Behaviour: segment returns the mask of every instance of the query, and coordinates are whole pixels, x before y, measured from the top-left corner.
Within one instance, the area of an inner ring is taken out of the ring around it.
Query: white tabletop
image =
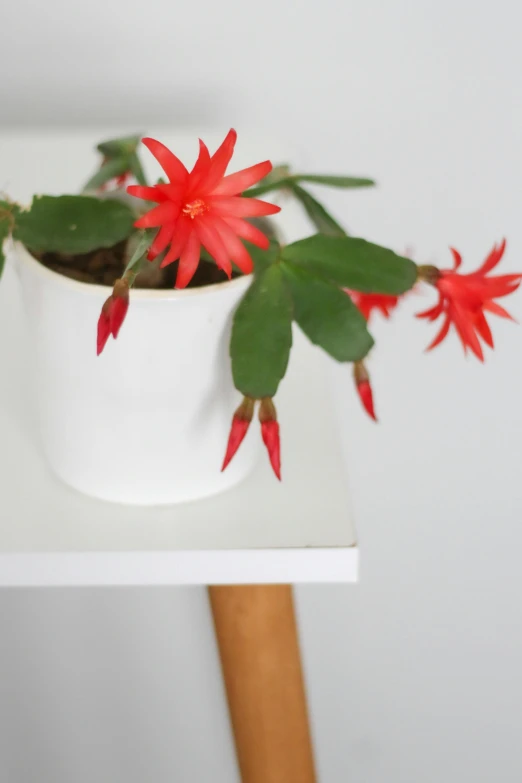
[[[34,416],[23,319],[14,272],[8,268],[0,286],[0,352],[3,370],[0,399],[0,586],[75,585],[130,585],[356,581],[358,552],[350,516],[346,479],[326,380],[329,360],[297,334],[289,371],[276,398],[282,430],[284,480],[281,485],[273,478],[265,458],[247,481],[228,493],[191,504],[157,508],[128,507],[100,502],[69,489],[51,474],[39,452],[37,427]],[[0,136],[0,184],[15,198],[28,200],[32,192],[74,191],[97,159],[90,149],[104,135],[94,132],[60,135],[48,133],[44,136],[8,134]],[[252,148],[245,144],[238,165],[252,161]],[[187,150],[193,137],[177,140]]]

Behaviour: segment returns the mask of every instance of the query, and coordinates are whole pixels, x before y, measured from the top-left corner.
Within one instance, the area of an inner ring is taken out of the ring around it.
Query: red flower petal
[[[165,267],[179,258],[193,229],[192,221],[184,217],[180,217],[175,226],[174,234],[170,248],[161,263],[161,268]]]
[[[184,165],[167,147],[157,140],[150,138],[143,138],[142,142],[150,151],[162,167],[169,180],[178,180],[185,181],[188,177],[188,171]]]
[[[180,258],[176,281],[176,288],[181,289],[186,287],[192,278],[198,266],[200,255],[200,242],[194,230],[190,234],[185,247],[183,250]]]
[[[399,297],[394,295],[380,294],[370,294],[354,291],[346,290],[346,291],[365,319],[369,321],[371,315],[374,310],[382,313],[385,318],[389,318],[391,311],[398,305]]]
[[[189,176],[188,190],[187,193],[186,200],[190,201],[192,197],[197,191],[203,181],[209,172],[211,161],[210,154],[207,147],[201,139],[199,139],[200,150],[199,153],[198,158]]]
[[[201,187],[202,193],[211,193],[221,180],[225,173],[232,156],[237,138],[237,134],[235,130],[231,129],[218,149],[212,156],[208,174],[201,183]]]
[[[503,239],[501,243],[498,247],[494,245],[490,253],[482,265],[476,272],[475,274],[485,275],[495,267],[500,261],[504,253],[506,245],[506,239]]]
[[[272,165],[270,161],[265,161],[224,177],[219,184],[213,191],[213,195],[223,195],[230,196],[239,194],[246,190],[269,174],[272,169]]]
[[[221,216],[226,217],[230,216],[235,217],[251,217],[266,216],[275,214],[281,211],[280,207],[258,199],[235,196],[228,197],[222,196],[213,196],[206,200],[215,213]]]
[[[264,235],[257,227],[242,219],[229,216],[223,216],[223,220],[228,224],[239,237],[248,241],[262,249],[268,249],[270,242],[269,238]]]
[[[437,334],[433,341],[430,343],[426,349],[426,351],[430,351],[436,347],[444,340],[448,333],[451,325],[451,319],[447,315],[440,330]]]
[[[474,323],[475,328],[484,341],[489,347],[493,348],[494,344],[492,335],[491,330],[484,315],[482,311],[479,311],[476,315]]]
[[[163,193],[162,193],[159,186],[149,187],[138,185],[129,185],[127,188],[127,193],[135,197],[146,200],[160,203],[165,201],[168,197]]]
[[[230,279],[232,270],[230,258],[223,241],[209,219],[204,215],[194,221],[196,231],[200,241],[209,253],[214,259],[216,263],[227,275]]]
[[[440,298],[438,303],[434,306],[426,310],[416,314],[416,318],[425,318],[431,321],[436,320],[442,313],[444,309],[443,306],[443,300],[444,299]]]
[[[186,185],[182,183],[177,182],[173,183],[159,183],[156,187],[165,197],[172,201],[179,202],[183,201],[186,193]]]
[[[167,246],[171,241],[177,223],[166,223],[160,228],[153,241],[147,256],[149,260],[153,260],[158,255],[164,251]]]
[[[480,344],[468,315],[457,307],[452,307],[450,315],[463,345],[464,349],[469,348],[476,356],[480,361],[484,361],[483,351]]]
[[[158,205],[143,216],[134,222],[134,226],[137,228],[151,228],[158,227],[167,222],[171,223],[175,221],[179,214],[180,207],[170,200]]]
[[[208,221],[216,230],[221,238],[229,256],[244,274],[250,274],[254,267],[252,259],[248,251],[229,225],[223,219],[218,216],[209,216]]]
[[[489,300],[490,299],[506,296],[514,292],[519,287],[521,280],[521,275],[511,274],[510,275],[498,276],[487,279],[487,285],[485,288],[485,294]]]
[[[462,262],[462,257],[460,253],[454,248],[450,246],[450,250],[453,256],[454,260],[454,265],[453,269],[456,270],[461,266]]]
[[[510,313],[501,306],[494,302],[489,301],[484,304],[483,309],[496,315],[500,317],[508,319],[515,322],[517,321],[510,315]]]

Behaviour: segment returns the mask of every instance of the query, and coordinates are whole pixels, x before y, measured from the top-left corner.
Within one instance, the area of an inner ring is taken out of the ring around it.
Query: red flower
[[[481,267],[474,272],[464,275],[457,272],[462,262],[461,253],[450,247],[454,260],[454,267],[450,270],[439,270],[433,266],[419,267],[419,277],[432,284],[439,290],[439,300],[435,306],[416,315],[434,322],[439,316],[443,315],[443,322],[440,330],[428,348],[430,350],[440,344],[446,337],[453,324],[466,352],[468,348],[483,362],[484,357],[479,337],[488,345],[493,348],[493,338],[485,314],[489,312],[504,318],[512,319],[509,313],[494,300],[514,292],[518,287],[522,279],[522,274],[513,274],[492,276],[488,274],[500,263],[507,241],[503,240],[499,247],[495,245]]]
[[[377,421],[377,419],[374,408],[373,394],[368,373],[363,362],[359,361],[354,363],[354,379],[359,397],[364,408],[370,417],[375,421]]]
[[[116,280],[112,294],[105,302],[98,320],[97,339],[97,355],[100,355],[104,348],[110,335],[116,339],[126,315],[129,304],[129,285],[124,279]]]
[[[254,408],[254,400],[245,396],[243,401],[234,414],[225,457],[221,470],[224,471],[236,453],[244,438],[248,430],[253,416]]]
[[[130,194],[159,204],[134,223],[137,228],[160,227],[148,254],[150,261],[169,247],[161,266],[166,266],[179,258],[176,288],[184,288],[189,283],[199,263],[200,251],[202,244],[230,278],[232,269],[231,260],[247,275],[253,268],[252,258],[240,239],[245,239],[265,250],[270,242],[261,231],[242,218],[271,215],[280,211],[280,207],[252,198],[241,198],[239,194],[266,176],[272,169],[271,161],[265,161],[227,176],[225,172],[233,154],[237,133],[232,129],[212,157],[201,139],[199,157],[190,173],[176,156],[160,142],[150,138],[144,138],[143,142],[159,162],[169,179],[169,184],[159,184],[153,187],[130,186],[126,189]]]
[[[398,296],[382,294],[364,293],[355,291],[347,290],[353,302],[358,308],[366,320],[368,321],[373,310],[380,311],[385,318],[389,318],[392,310],[397,306],[399,300]]]

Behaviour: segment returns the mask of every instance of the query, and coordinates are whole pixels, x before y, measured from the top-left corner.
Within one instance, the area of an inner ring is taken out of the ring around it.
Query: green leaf
[[[9,224],[12,229],[15,223],[16,217],[20,211],[20,206],[16,203],[0,199],[0,222],[3,222],[5,219]]]
[[[119,157],[109,160],[101,165],[98,171],[92,176],[84,186],[83,191],[89,191],[96,190],[109,181],[129,171],[130,165],[130,161],[129,157]]]
[[[367,354],[373,345],[373,339],[367,329],[366,321],[348,295],[333,284],[315,276],[284,261],[281,266],[290,286],[294,308],[294,318],[311,342],[321,347],[336,360],[342,362],[360,361]]]
[[[61,252],[67,254],[81,254],[103,247],[109,247],[127,238],[132,232],[134,216],[130,208],[119,201],[98,199],[90,196],[36,196],[33,200],[30,210],[20,212],[16,217],[16,222],[13,232],[13,237],[32,250]]]
[[[325,236],[320,233],[287,246],[282,250],[282,259],[293,262],[301,268],[330,281],[339,286],[365,292],[399,295],[412,288],[417,278],[417,266],[409,259],[399,256],[391,250],[358,238]]]
[[[148,184],[140,161],[139,157],[137,153],[133,153],[129,159],[129,169],[132,173],[139,184],[144,186]]]
[[[309,217],[319,232],[329,236],[345,236],[346,232],[317,200],[307,191],[295,183],[292,186],[292,191],[304,207]]]
[[[291,187],[292,183],[292,179],[288,177],[264,183],[264,181],[259,185],[244,191],[242,195],[245,197],[257,197],[273,191]]]
[[[256,278],[239,304],[234,317],[230,346],[234,384],[239,391],[245,395],[254,398],[273,397],[286,371],[292,340],[292,299],[279,264],[269,267]]]
[[[339,188],[353,188],[370,187],[376,184],[374,180],[367,178],[332,175],[298,174],[290,174],[290,168],[286,165],[281,165],[274,168],[271,173],[260,182],[260,184],[246,191],[243,195],[250,197],[256,197],[272,191],[287,188],[291,188],[301,182],[305,182]]]
[[[332,187],[343,188],[352,188],[371,187],[376,185],[374,180],[367,178],[345,176],[329,175],[319,175],[297,174],[292,177],[295,181],[319,184]]]
[[[126,277],[131,286],[146,260],[146,256],[148,251],[157,231],[156,229],[148,229],[144,231],[137,232],[130,237],[128,245],[131,254],[122,277]]]
[[[108,140],[97,145],[97,150],[107,158],[112,158],[126,156],[135,153],[138,146],[141,140],[141,134],[135,134],[135,135]]]

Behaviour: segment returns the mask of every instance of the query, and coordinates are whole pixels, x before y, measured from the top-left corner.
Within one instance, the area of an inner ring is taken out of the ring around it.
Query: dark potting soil
[[[102,248],[85,254],[70,256],[53,252],[33,253],[41,263],[50,269],[67,277],[86,283],[106,285],[112,287],[117,279],[121,277],[124,271],[126,262],[125,258],[126,242],[122,242],[110,248]],[[146,265],[137,277],[133,287],[140,288],[169,289],[174,287],[178,264],[177,261],[163,269],[159,268],[159,261],[155,261]],[[224,272],[218,268],[214,262],[201,259],[197,271],[187,287],[199,287],[217,283],[224,282],[228,279]],[[238,276],[233,272],[233,277]]]

